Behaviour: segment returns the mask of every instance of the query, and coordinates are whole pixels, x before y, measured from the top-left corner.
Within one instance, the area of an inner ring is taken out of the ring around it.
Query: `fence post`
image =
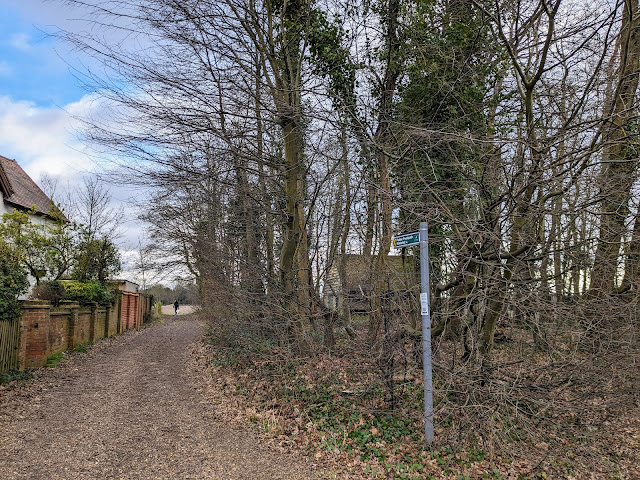
[[[111,315],[111,304],[106,304],[105,307],[105,311],[104,332],[104,338],[108,338],[109,336],[110,317]]]

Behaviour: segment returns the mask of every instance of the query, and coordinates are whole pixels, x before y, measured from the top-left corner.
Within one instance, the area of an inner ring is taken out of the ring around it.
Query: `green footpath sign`
[[[420,242],[420,237],[419,232],[411,232],[413,233],[408,233],[400,235],[396,235],[393,240],[393,246],[396,248],[404,248],[409,246],[418,245]]]

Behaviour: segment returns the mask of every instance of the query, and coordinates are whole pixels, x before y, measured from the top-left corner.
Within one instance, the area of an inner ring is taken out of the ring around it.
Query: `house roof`
[[[36,213],[42,215],[51,216],[53,202],[26,173],[18,164],[15,160],[9,159],[0,155],[0,189],[2,192],[4,202],[19,209],[28,210],[35,208]]]

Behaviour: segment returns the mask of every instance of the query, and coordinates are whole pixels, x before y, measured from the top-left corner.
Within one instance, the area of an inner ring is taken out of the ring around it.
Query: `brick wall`
[[[121,332],[126,330],[129,328],[128,323],[129,298],[129,295],[121,294],[121,307],[120,330]]]
[[[78,321],[75,332],[74,345],[77,345],[87,343],[90,341],[90,333],[91,311],[85,308],[83,308],[78,311]]]
[[[118,315],[119,311],[116,304],[108,309],[108,325],[107,336],[111,336],[119,333],[117,329],[118,325]]]
[[[18,365],[20,369],[42,367],[49,356],[73,348],[78,345],[96,341],[107,336],[116,334],[131,328],[139,328],[150,308],[150,302],[142,295],[124,292],[117,296],[116,304],[108,307],[95,305],[91,307],[81,307],[76,303],[66,302],[60,307],[52,307],[49,302],[38,300],[26,300],[22,302],[23,313],[20,319],[20,336]]]
[[[49,334],[49,354],[56,353],[67,350],[69,347],[69,327],[70,315],[68,310],[53,309],[52,307],[49,314],[50,319]]]
[[[19,359],[19,368],[21,369],[44,365],[49,354],[49,341],[50,307],[48,302],[32,300],[34,301],[23,301],[22,306],[23,311],[21,319]]]

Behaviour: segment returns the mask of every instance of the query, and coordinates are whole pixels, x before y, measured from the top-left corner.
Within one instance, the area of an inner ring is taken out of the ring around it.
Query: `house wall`
[[[404,294],[412,290],[414,294],[419,293],[420,277],[415,268],[415,259],[411,256],[404,257],[390,254],[386,259],[386,269],[377,271],[373,269],[375,257],[353,254],[346,254],[343,259],[339,255],[335,264],[345,261],[345,284],[343,285],[336,265],[325,274],[323,289],[323,297],[325,305],[332,310],[340,310],[344,301],[352,312],[366,312],[370,308],[369,299],[373,287],[376,282],[382,280],[384,285],[385,292],[393,295]]]
[[[28,214],[30,222],[37,225],[54,224],[54,221],[47,217],[43,215],[35,215],[30,213]],[[5,203],[2,192],[0,192],[0,215],[7,213],[11,213],[16,209],[13,206]]]
[[[9,213],[13,210],[13,208],[7,206],[4,202],[4,196],[0,190],[0,217],[2,214]]]
[[[136,284],[132,282],[125,280],[124,280],[120,282],[119,288],[124,292],[134,293],[138,293],[139,291],[139,286]]]

